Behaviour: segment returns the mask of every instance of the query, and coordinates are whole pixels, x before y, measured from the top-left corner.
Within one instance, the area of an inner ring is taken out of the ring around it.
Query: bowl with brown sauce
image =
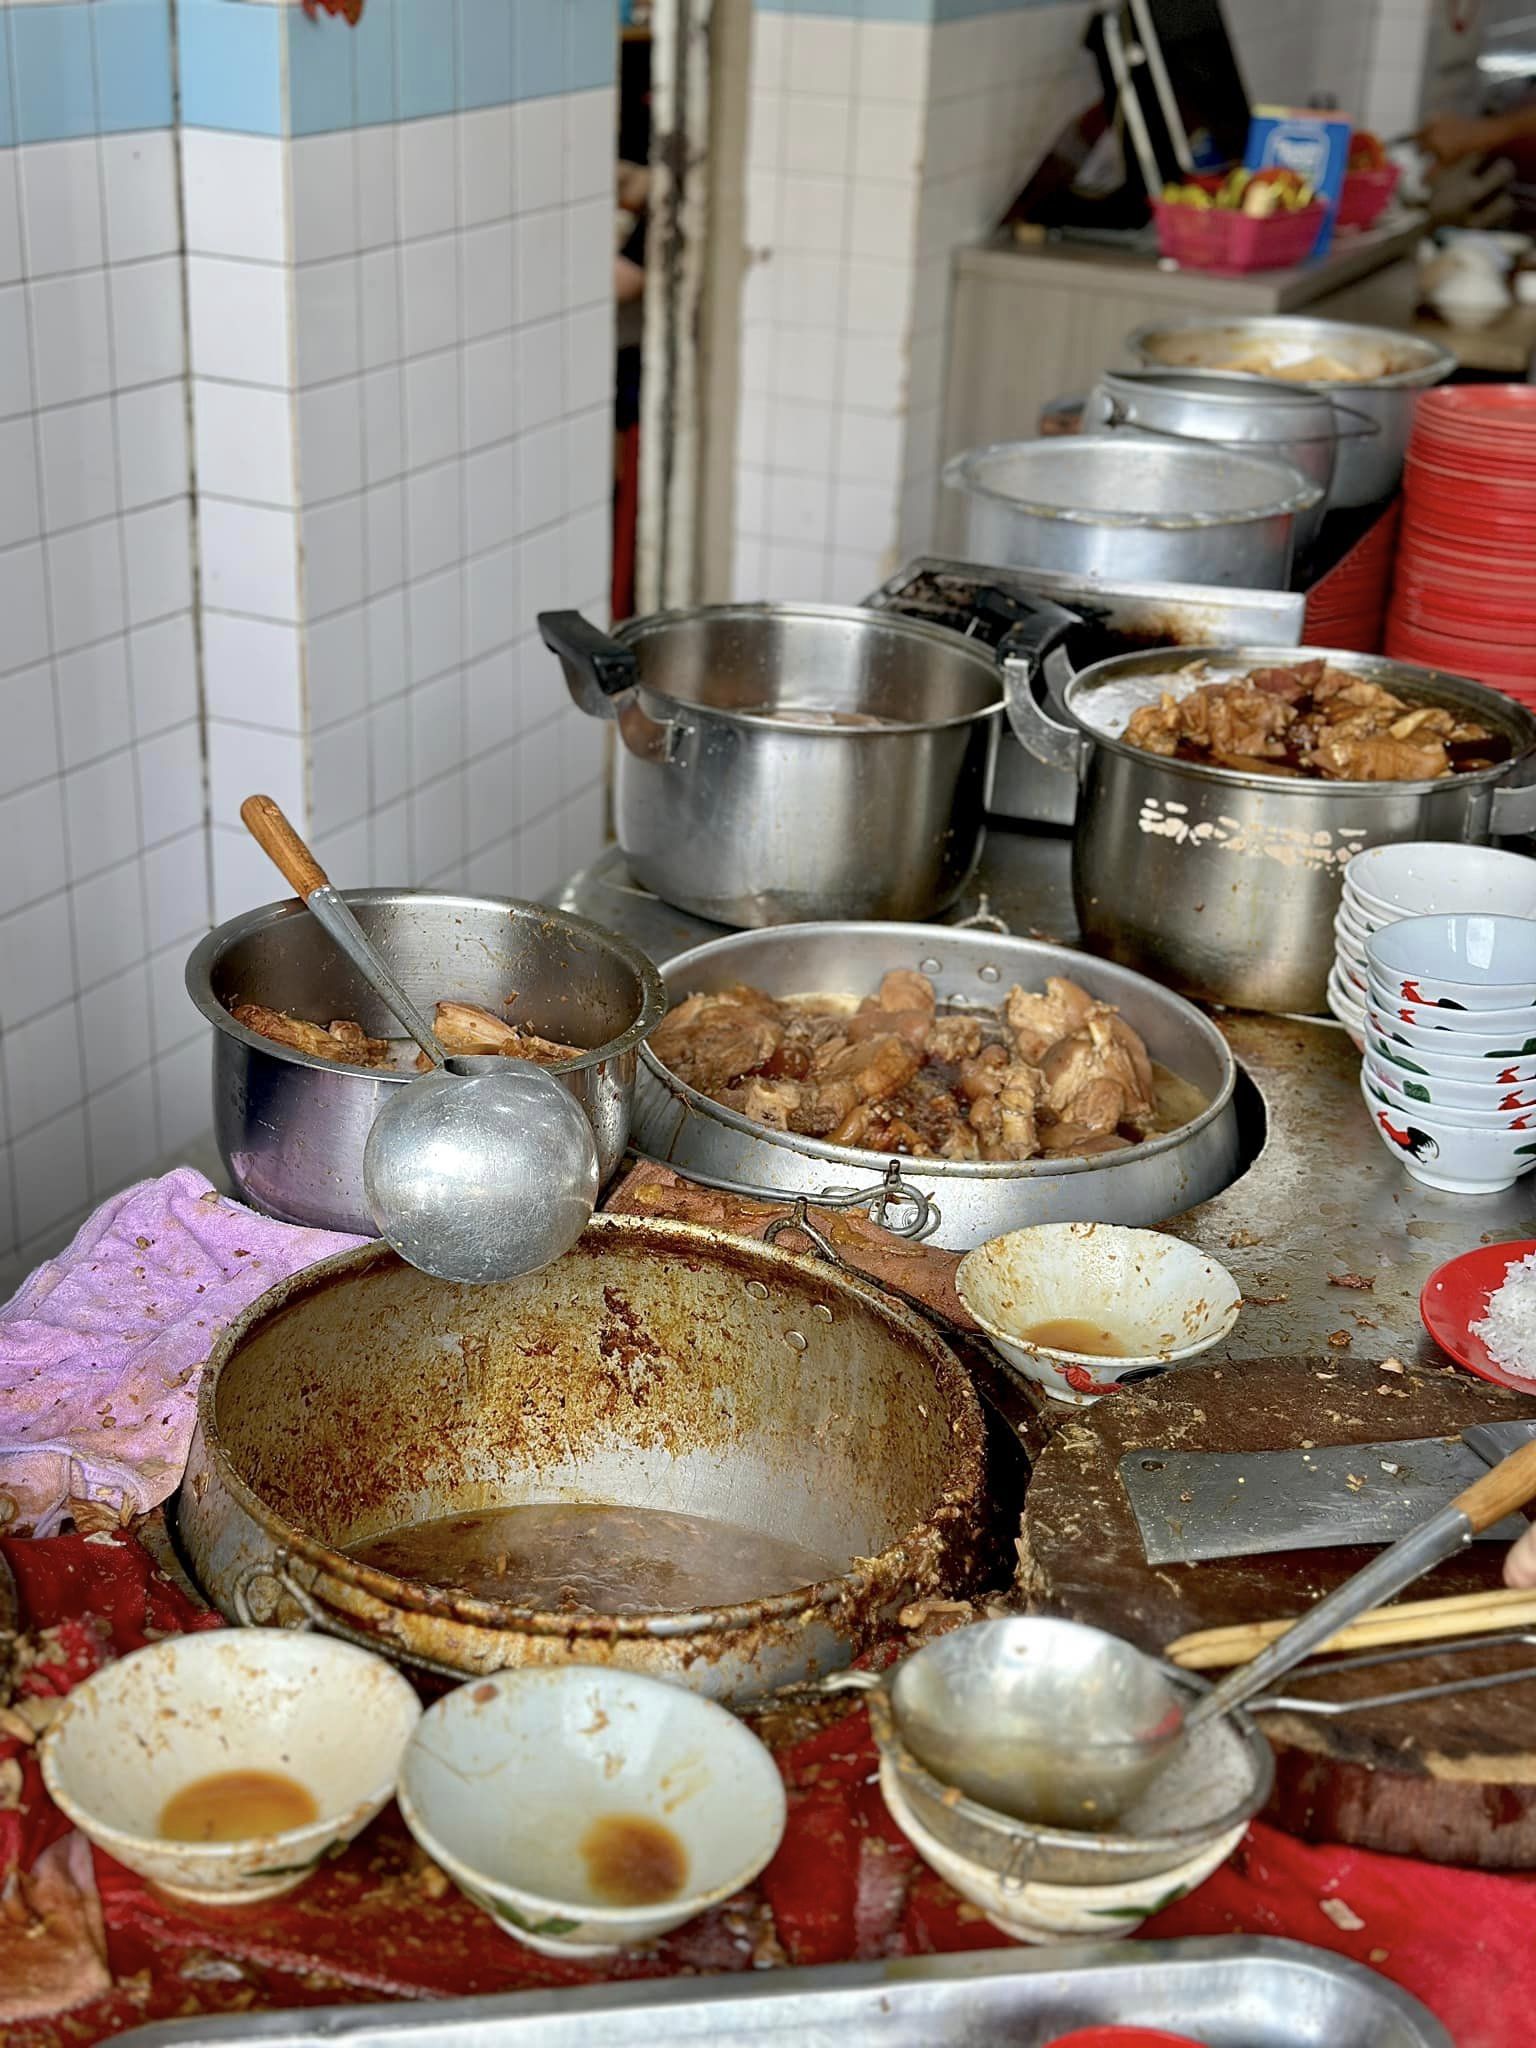
[[[420,1845],[507,1934],[547,1955],[598,1956],[653,1940],[743,1889],[772,1857],[784,1832],[786,1801],[780,1773],[765,1745],[722,1706],[660,1681],[594,1664],[500,1672],[448,1693],[424,1715],[405,1753],[398,1792],[401,1811]]]
[[[1226,1267],[1181,1240],[1154,1230],[1123,1229],[1089,1222],[1021,1229],[981,1246],[960,1262],[955,1285],[963,1303],[1010,1366],[1063,1402],[1085,1406],[1121,1385],[1138,1383],[1212,1347],[1232,1330],[1241,1308],[1241,1290]]]
[[[41,1768],[55,1804],[98,1848],[172,1897],[211,1907],[250,1904],[289,1891],[362,1830],[390,1800],[402,1753],[422,1710],[412,1686],[384,1659],[323,1634],[246,1627],[165,1638],[103,1668],[74,1688],[41,1744]]]

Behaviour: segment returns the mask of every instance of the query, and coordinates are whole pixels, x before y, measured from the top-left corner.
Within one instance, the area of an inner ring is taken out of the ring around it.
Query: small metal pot
[[[822,918],[928,918],[959,897],[979,861],[1002,721],[1000,677],[991,654],[942,629],[855,609],[814,606],[729,605],[641,618],[606,636],[576,613],[542,613],[539,631],[562,663],[572,697],[584,712],[618,722],[615,809],[617,839],[637,879],[669,903],[719,923],[755,927]]]
[[[1386,350],[1387,370],[1355,379],[1296,381],[1282,374],[1278,381],[1323,395],[1336,404],[1341,416],[1365,414],[1381,428],[1376,437],[1342,439],[1331,491],[1330,505],[1340,509],[1379,503],[1398,488],[1419,393],[1449,378],[1456,366],[1454,355],[1434,341],[1384,328],[1292,315],[1215,320],[1210,317],[1142,325],[1128,336],[1126,346],[1137,363],[1148,367],[1208,371],[1260,371],[1271,379],[1287,365],[1321,353],[1343,364],[1356,363],[1374,373]]]
[[[1341,437],[1378,436],[1379,424],[1361,413],[1346,421],[1342,409],[1318,392],[1258,377],[1227,373],[1149,369],[1104,374],[1088,398],[1084,416],[1087,431],[1209,443],[1288,463],[1320,488],[1319,502],[1296,517],[1296,548],[1303,554],[1317,534],[1329,505]]]
[[[178,1528],[197,1580],[231,1620],[324,1627],[402,1661],[457,1675],[575,1662],[633,1669],[735,1701],[837,1669],[880,1637],[905,1601],[968,1585],[980,1536],[985,1453],[980,1405],[965,1370],[932,1326],[871,1283],[812,1259],[687,1223],[600,1214],[562,1260],[511,1282],[472,1288],[431,1280],[379,1245],[339,1255],[274,1286],[217,1338],[199,1389],[197,1425],[177,1506]],[[796,1542],[830,1561],[822,1582],[702,1612],[546,1612],[399,1578],[347,1555],[349,1548],[406,1523],[499,1507],[565,1500],[680,1511]]]
[[[976,562],[1042,568],[1106,578],[1283,589],[1289,582],[1297,519],[1321,500],[1321,489],[1288,464],[1216,448],[1101,434],[994,444],[957,455],[944,468],[944,482],[967,498],[966,555]]]
[[[376,1070],[312,1058],[249,1030],[232,1017],[229,1006],[249,1001],[320,1023],[346,1016],[374,1036],[401,1038],[401,1029],[302,903],[290,900],[254,909],[214,929],[194,949],[186,969],[187,992],[214,1030],[214,1133],[237,1195],[284,1221],[367,1235],[376,1232],[363,1191],[362,1160],[368,1132],[387,1094],[415,1077],[413,1044],[400,1070]],[[515,1019],[557,1042],[593,1045],[579,1059],[550,1069],[585,1109],[593,1125],[603,1180],[614,1172],[628,1142],[638,1046],[666,1013],[666,995],[654,967],[636,947],[584,919],[529,903],[418,891],[376,889],[347,892],[344,899],[395,970],[406,992],[429,1015],[438,999],[474,1001],[500,1016],[515,993]]]
[[[1046,708],[1037,665],[1021,659],[1006,663],[1010,720],[1020,741],[1039,758],[1079,774],[1080,794],[1073,854],[1074,898],[1086,942],[1111,958],[1136,966],[1203,1000],[1288,1015],[1323,1013],[1344,867],[1368,845],[1409,840],[1479,841],[1536,827],[1536,785],[1516,781],[1536,746],[1536,717],[1522,706],[1467,679],[1355,652],[1327,651],[1325,658],[1416,703],[1444,704],[1509,737],[1512,759],[1496,768],[1415,783],[1353,783],[1250,774],[1153,755],[1119,737],[1133,709],[1156,700],[1182,668],[1203,662],[1211,680],[1325,655],[1316,648],[1225,646],[1130,654],[1099,662],[1075,676],[1062,693],[1065,724]]]
[[[646,1153],[688,1171],[796,1195],[878,1188],[897,1167],[903,1182],[922,1191],[937,1214],[933,1243],[964,1251],[1023,1225],[1061,1221],[1098,1221],[1137,1226],[1155,1225],[1211,1197],[1235,1177],[1240,1157],[1233,1057],[1221,1033],[1186,1002],[1143,976],[1058,946],[972,929],[830,923],[732,935],[701,945],[663,965],[671,1001],[745,982],[778,997],[809,993],[868,995],[891,968],[915,968],[930,976],[944,1008],[995,1010],[1012,983],[1039,990],[1049,975],[1067,976],[1119,1010],[1144,1039],[1152,1057],[1201,1090],[1208,1107],[1184,1129],[1125,1151],[1081,1159],[974,1162],[889,1155],[768,1128],[710,1099],[679,1079],[646,1048],[636,1095],[635,1136]]]

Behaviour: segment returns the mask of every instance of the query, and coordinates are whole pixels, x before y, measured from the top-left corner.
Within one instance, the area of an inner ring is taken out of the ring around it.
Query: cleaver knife
[[[1536,1435],[1536,1420],[1473,1424],[1458,1437],[1249,1453],[1134,1450],[1121,1457],[1119,1471],[1137,1521],[1149,1565],[1160,1565],[1363,1543],[1391,1543],[1428,1518],[1489,1468]],[[1522,1515],[1511,1515],[1481,1533],[1481,1540],[1514,1541],[1528,1526]]]

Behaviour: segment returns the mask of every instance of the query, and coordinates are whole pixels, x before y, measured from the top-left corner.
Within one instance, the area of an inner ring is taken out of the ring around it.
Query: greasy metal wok
[[[197,1426],[177,1513],[193,1571],[227,1617],[350,1632],[384,1654],[458,1675],[569,1661],[622,1665],[735,1701],[845,1666],[907,1601],[963,1582],[979,1535],[984,1429],[971,1382],[933,1327],[869,1284],[815,1261],[690,1224],[601,1214],[566,1256],[537,1274],[478,1289],[432,1280],[375,1245],[324,1262],[269,1291],[218,1339],[200,1389]],[[564,1500],[667,1509],[745,1526],[847,1562],[823,1583],[708,1612],[612,1616],[532,1611],[404,1581],[342,1555],[342,1548],[418,1520],[494,1507]]]

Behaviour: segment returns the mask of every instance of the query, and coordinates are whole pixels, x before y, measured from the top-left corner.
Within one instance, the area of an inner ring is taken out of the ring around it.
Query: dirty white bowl
[[[425,1713],[404,1756],[397,1793],[402,1814],[420,1845],[507,1934],[547,1955],[598,1956],[656,1939],[748,1885],[772,1857],[784,1831],[786,1804],[782,1781],[769,1751],[740,1721],[712,1701],[650,1678],[596,1665],[508,1671],[465,1684]],[[685,1857],[682,1888],[664,1900],[630,1907],[609,1903],[593,1885],[583,1845],[595,1823],[638,1818],[660,1825],[675,1835]]]
[[[329,1854],[355,1837],[390,1800],[401,1755],[422,1710],[414,1688],[384,1659],[322,1634],[278,1629],[229,1629],[166,1638],[107,1666],[72,1690],[41,1746],[41,1769],[54,1804],[99,1848],[173,1897],[204,1905],[238,1905],[276,1896],[296,1886]],[[202,1779],[235,1771],[270,1772],[298,1782],[313,1796],[321,1817],[303,1826],[232,1843],[177,1843],[159,1837],[160,1818],[173,1796]]]
[[[1343,897],[1353,917],[1373,928],[1400,919],[1444,912],[1489,913],[1527,917],[1536,916],[1536,860],[1506,850],[1453,842],[1407,842],[1368,848],[1355,855],[1344,872]]]
[[[1149,1876],[1105,1885],[1066,1885],[1012,1880],[938,1842],[913,1814],[894,1764],[886,1758],[880,1768],[880,1790],[891,1816],[924,1862],[1001,1931],[1018,1941],[1039,1945],[1094,1939],[1111,1940],[1133,1933],[1143,1920],[1193,1890],[1230,1857],[1247,1830],[1246,1819],[1205,1845],[1187,1862]]]
[[[1025,1227],[985,1243],[961,1260],[955,1283],[962,1301],[1007,1362],[1068,1404],[1086,1405],[1122,1384],[1143,1380],[1214,1345],[1232,1329],[1241,1306],[1241,1291],[1225,1266],[1176,1238],[1157,1231],[1084,1222]],[[1111,1332],[1124,1348],[1124,1356],[1104,1356],[1028,1339],[1029,1330],[1060,1321],[1084,1321]]]

